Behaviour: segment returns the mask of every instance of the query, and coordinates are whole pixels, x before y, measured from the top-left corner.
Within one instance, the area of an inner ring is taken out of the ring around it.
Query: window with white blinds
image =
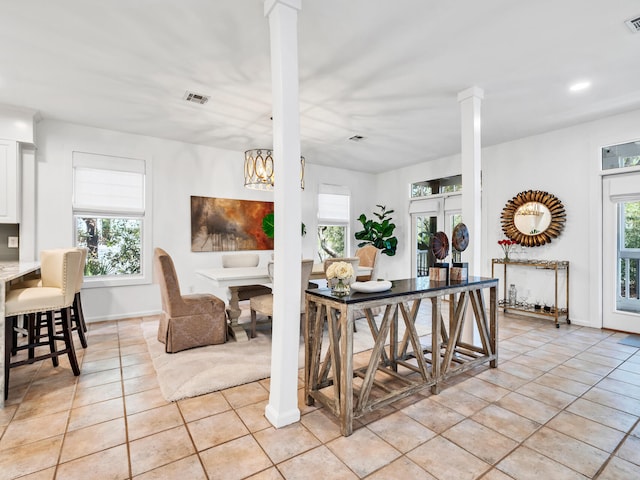
[[[150,239],[145,238],[144,231],[150,231],[150,217],[146,201],[150,196],[146,183],[148,162],[140,159],[127,158],[76,151],[72,153],[73,173],[73,208],[76,245],[85,247],[89,250],[85,272],[86,286],[101,286],[142,283],[150,282]]]
[[[73,173],[74,193],[73,204],[74,210],[115,211],[143,214],[145,207],[145,160],[133,159],[127,159],[86,153],[74,152],[73,159]]]
[[[345,187],[330,185],[319,185],[318,202],[318,229],[317,233],[318,241],[318,252],[321,259],[323,260],[329,257],[335,257],[348,256],[349,246],[350,203],[350,191]]]
[[[321,194],[318,195],[318,219],[325,222],[349,223],[349,207],[350,199],[349,195],[339,194]]]

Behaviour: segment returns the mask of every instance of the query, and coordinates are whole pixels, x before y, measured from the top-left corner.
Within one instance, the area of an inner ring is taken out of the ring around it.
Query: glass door
[[[617,254],[618,258],[616,304],[617,310],[627,312],[640,313],[640,299],[638,289],[638,269],[640,262],[640,200],[632,202],[622,202],[618,204],[618,243]]]
[[[435,258],[431,251],[430,246],[433,235],[437,232],[438,220],[437,215],[428,213],[424,214],[416,214],[412,215],[413,232],[415,232],[414,241],[414,258],[413,262],[414,268],[414,275],[417,277],[428,276],[429,272],[429,267],[434,266]]]
[[[640,251],[640,173],[606,177],[603,180],[603,327],[612,329],[640,334],[640,295],[639,291]]]
[[[428,201],[415,201],[410,208],[413,237],[412,259],[413,269],[413,275],[417,277],[428,276],[430,268],[437,260],[431,251],[430,245],[434,234],[439,231],[443,231],[449,239],[449,256],[443,260],[444,262],[459,261],[459,259],[452,257],[453,253],[451,249],[451,238],[454,227],[462,221],[461,210],[461,194],[454,194],[442,197]]]

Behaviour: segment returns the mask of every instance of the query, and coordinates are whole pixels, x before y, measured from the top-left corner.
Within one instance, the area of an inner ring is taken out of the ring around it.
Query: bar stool
[[[84,271],[86,264],[88,249],[83,247],[76,248],[81,251],[81,260],[78,274],[76,280],[74,300],[72,307],[72,318],[75,330],[77,328],[83,348],[87,348],[86,338],[84,334],[87,332],[87,327],[85,322],[81,299],[81,289],[83,285],[84,277]]]
[[[78,249],[43,250],[40,255],[42,286],[13,289],[7,293],[5,303],[5,362],[4,366],[5,380],[4,397],[8,397],[9,374],[11,368],[44,360],[51,359],[54,367],[58,367],[58,357],[67,354],[74,375],[78,376],[80,371],[75,352],[71,330],[70,310],[75,298],[77,280],[82,254]],[[24,314],[26,321],[27,343],[19,346],[14,345],[17,317]],[[12,351],[29,350],[28,358],[11,362]],[[55,314],[58,310],[60,314],[62,332],[55,333]],[[49,346],[49,353],[35,355],[36,347]],[[57,351],[56,340],[64,340],[65,348]],[[41,330],[46,325],[47,335],[42,335]]]
[[[76,279],[74,300],[71,309],[71,316],[72,330],[78,332],[80,341],[83,348],[87,348],[87,343],[86,336],[87,328],[84,317],[81,299],[81,289],[83,285],[84,275],[84,270],[86,263],[88,249],[84,247],[75,247],[68,250],[78,250],[81,254],[81,259],[78,273]],[[42,287],[42,277],[37,277],[28,279],[16,284],[12,285],[10,289],[20,289],[32,287]],[[56,320],[57,325],[60,325],[60,318],[58,313]],[[16,342],[15,341],[16,335],[14,330],[14,355]]]

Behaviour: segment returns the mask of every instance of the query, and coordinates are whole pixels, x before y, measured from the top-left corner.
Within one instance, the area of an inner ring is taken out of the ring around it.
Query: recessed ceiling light
[[[568,89],[572,92],[577,92],[582,91],[589,88],[591,86],[591,82],[587,81],[582,81],[571,85]]]

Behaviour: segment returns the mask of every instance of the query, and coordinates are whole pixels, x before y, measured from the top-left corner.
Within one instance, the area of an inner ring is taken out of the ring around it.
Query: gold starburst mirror
[[[530,190],[519,193],[506,203],[501,216],[502,230],[508,238],[528,247],[544,245],[560,235],[564,227],[566,215],[562,202],[555,196],[547,192],[536,190]]]

